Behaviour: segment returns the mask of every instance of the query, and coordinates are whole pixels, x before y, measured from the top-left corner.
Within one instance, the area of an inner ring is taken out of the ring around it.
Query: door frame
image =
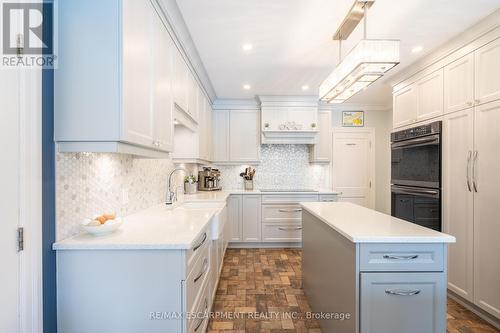
[[[19,164],[20,170],[19,177],[19,226],[24,228],[24,250],[19,252],[19,284],[20,291],[19,300],[19,325],[18,332],[23,333],[43,332],[42,283],[42,69],[24,69],[20,68],[19,72],[20,78],[19,94],[20,106],[19,134],[20,138],[19,155]]]
[[[375,209],[375,196],[376,190],[375,167],[375,128],[369,127],[355,128],[357,127],[332,127],[332,144],[331,148],[332,152],[331,175],[331,186],[333,190],[335,187],[334,180],[334,176],[336,161],[336,157],[334,153],[334,141],[335,135],[339,133],[354,134],[368,134],[370,137],[370,174],[371,184],[368,201],[371,209]]]

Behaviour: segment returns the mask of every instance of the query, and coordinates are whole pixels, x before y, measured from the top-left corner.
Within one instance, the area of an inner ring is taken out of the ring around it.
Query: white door
[[[241,162],[254,162],[259,160],[260,149],[260,127],[259,110],[231,110],[229,113],[230,122],[229,123],[230,139],[229,148],[230,146],[229,155],[230,161]]]
[[[475,113],[475,150],[473,174],[475,192],[474,197],[474,295],[475,303],[484,310],[500,319],[500,243],[499,239],[500,231],[500,220],[498,212],[500,197],[499,187],[500,183],[500,156],[499,152],[500,142],[500,100],[477,107]]]
[[[475,51],[475,96],[477,105],[500,99],[500,61],[497,60],[500,59],[500,38],[495,40]]]
[[[472,107],[474,104],[474,53],[471,53],[463,57],[444,67],[444,112],[449,113]]]
[[[420,121],[443,115],[443,70],[441,69],[423,78],[416,83],[418,91],[417,103],[417,121]]]
[[[0,133],[2,162],[0,166],[0,211],[2,215],[2,220],[0,224],[0,255],[2,268],[0,274],[0,332],[18,332],[19,320],[19,287],[20,273],[19,256],[17,250],[16,235],[19,224],[19,180],[20,156],[19,149],[20,145],[19,130],[20,98],[19,91],[20,83],[18,70],[0,70]]]
[[[212,145],[213,155],[213,161],[221,162],[225,162],[229,161],[229,110],[214,110],[212,115],[213,119],[213,125],[212,123],[213,133]]]
[[[242,241],[242,195],[232,195],[228,198],[227,205],[227,222],[230,226],[230,236],[229,240],[232,242],[238,242]]]
[[[374,130],[369,128],[359,129],[354,129],[334,128],[333,133],[333,160],[332,169],[333,189],[341,194],[339,196],[339,201],[346,201],[361,205],[370,208],[374,208],[374,158],[375,154],[374,149]]]
[[[417,116],[417,88],[415,85],[411,85],[408,87],[404,88],[393,95],[393,103],[394,107],[393,114],[393,127],[396,128],[404,126],[412,123],[416,120]]]
[[[474,125],[474,109],[465,110],[447,115],[443,122],[443,231],[456,237],[457,242],[449,245],[448,260],[448,288],[468,300],[473,302],[473,236],[474,232],[473,215],[473,194],[471,174],[472,169]]]
[[[245,242],[257,242],[261,241],[261,195],[242,195],[242,240]]]

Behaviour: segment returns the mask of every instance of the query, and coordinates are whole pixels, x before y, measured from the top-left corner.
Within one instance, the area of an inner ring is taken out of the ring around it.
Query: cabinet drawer
[[[301,223],[302,217],[302,208],[298,205],[293,205],[279,204],[277,205],[262,205],[262,222],[267,223]]]
[[[262,238],[264,242],[301,242],[302,236],[302,228],[300,224],[269,224],[265,223],[262,227]]]
[[[209,247],[210,239],[208,230],[205,230],[194,244],[196,244],[192,248],[186,251],[186,277],[193,271],[193,267],[197,261],[204,251]]]
[[[361,273],[360,302],[360,332],[367,333],[382,333],[393,332],[416,333],[441,333],[446,331],[446,273]]]
[[[204,285],[197,302],[190,313],[189,313],[191,317],[187,320],[187,332],[192,333],[202,333],[206,332],[207,327],[209,319],[209,313],[211,305],[211,301],[210,290],[208,281]]]
[[[318,194],[266,194],[262,196],[262,203],[279,204],[290,204],[304,202],[314,201],[318,201]]]
[[[192,270],[188,276],[185,283],[186,288],[185,292],[186,296],[186,311],[192,311],[196,300],[201,291],[205,281],[210,276],[210,272],[211,266],[209,246],[204,246],[203,251],[194,265]]]
[[[444,271],[444,244],[360,244],[360,271]]]
[[[319,201],[322,202],[336,202],[337,200],[337,195],[329,194],[322,194],[324,195],[319,195]]]

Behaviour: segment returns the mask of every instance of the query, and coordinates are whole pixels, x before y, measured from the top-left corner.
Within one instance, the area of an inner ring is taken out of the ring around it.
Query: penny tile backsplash
[[[106,212],[115,212],[121,216],[128,215],[165,201],[168,174],[175,167],[171,159],[144,159],[122,154],[88,153],[58,153],[56,159],[56,187],[57,241],[69,237],[79,232],[79,224],[82,219]],[[329,166],[310,164],[308,148],[304,145],[262,145],[261,150],[261,164],[256,167],[254,182],[255,189],[270,188],[278,189],[289,188],[309,188],[316,189],[329,187],[330,178]],[[236,166],[219,166],[222,172],[222,185],[224,189],[243,189],[243,180],[239,175],[246,166],[238,165]],[[183,174],[175,176],[175,184],[181,187]],[[190,173],[196,174],[196,165],[185,165]]]

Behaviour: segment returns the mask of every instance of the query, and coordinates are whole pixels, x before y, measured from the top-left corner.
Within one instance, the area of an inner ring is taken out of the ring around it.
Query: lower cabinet
[[[227,216],[228,220],[227,222],[230,226],[230,242],[238,242],[242,241],[242,195],[231,195],[227,200]]]
[[[262,223],[262,242],[300,242],[302,238],[302,228],[301,224],[276,224]]]
[[[257,195],[243,195],[242,204],[242,240],[245,242],[261,242],[261,195],[259,194]]]
[[[446,303],[442,300],[446,300],[446,275],[441,272],[433,273],[399,273],[361,273],[360,290],[360,311],[361,315],[360,328],[361,333],[381,333],[394,332],[417,333],[441,333],[446,332]]]

